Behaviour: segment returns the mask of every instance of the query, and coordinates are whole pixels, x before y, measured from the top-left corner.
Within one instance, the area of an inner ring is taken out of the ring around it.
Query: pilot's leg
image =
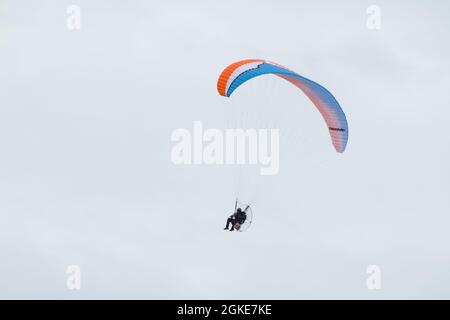
[[[234,228],[236,221],[236,219],[232,218],[231,220],[230,218],[232,226],[230,230],[230,231],[234,231],[235,229]]]
[[[230,224],[234,225],[233,224],[233,221],[231,217],[227,219],[226,228],[225,226],[224,230],[228,230]]]

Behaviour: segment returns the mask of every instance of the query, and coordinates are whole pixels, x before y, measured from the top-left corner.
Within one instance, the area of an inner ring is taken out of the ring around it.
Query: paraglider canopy
[[[276,63],[265,60],[257,59],[249,59],[236,62],[230,65],[224,69],[219,77],[217,84],[217,89],[220,95],[228,97],[241,85],[247,81],[255,77],[266,74],[273,74],[282,78],[288,81],[300,89],[312,102],[317,108],[326,122],[332,142],[337,152],[341,153],[345,151],[348,139],[348,126],[346,116],[334,96],[325,88],[319,84],[311,80],[306,78],[287,68]]]

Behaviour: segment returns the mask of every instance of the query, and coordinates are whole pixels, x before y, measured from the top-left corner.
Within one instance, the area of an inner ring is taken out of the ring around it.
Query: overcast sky
[[[2,0],[0,10],[0,298],[102,298],[281,299],[330,298],[387,299],[398,298],[450,298],[450,140],[449,55],[450,6],[448,1],[196,1],[38,1]],[[180,127],[191,130],[194,120],[201,120],[205,127],[225,128],[236,122],[239,107],[247,108],[246,124],[256,127],[278,127],[282,133],[279,175],[262,177],[254,174],[254,168],[245,168],[238,184],[234,168],[216,165],[178,166],[171,162],[172,132]],[[217,95],[216,79],[226,65],[244,58],[261,58],[275,61],[326,86],[340,102],[348,118],[350,137],[345,154],[336,154],[319,113],[300,91],[282,79],[262,76],[243,86],[229,99]],[[246,233],[223,232],[224,222],[233,209],[236,192],[249,197],[254,213],[253,225]],[[66,289],[66,269],[70,264],[82,267],[81,291]],[[382,289],[367,290],[367,266],[378,265],[382,273]],[[81,8],[81,30],[67,29],[67,7],[73,3]],[[381,9],[381,30],[368,30],[366,9],[374,3]]]

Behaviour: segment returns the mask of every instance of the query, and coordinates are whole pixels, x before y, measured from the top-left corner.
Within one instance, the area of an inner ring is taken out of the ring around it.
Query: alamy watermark
[[[69,31],[80,30],[81,28],[81,8],[77,5],[69,5],[66,9],[67,16],[66,25]]]
[[[67,267],[66,272],[68,276],[66,281],[66,285],[67,289],[72,290],[80,290],[81,288],[81,268],[77,265],[71,265]]]
[[[368,16],[367,18],[366,25],[369,30],[380,30],[381,28],[381,9],[379,6],[375,5],[371,5],[367,8],[366,12]]]
[[[274,175],[278,173],[279,169],[279,129],[243,129],[237,128],[221,130],[214,128],[204,129],[202,121],[194,121],[192,130],[181,128],[172,131],[171,140],[176,143],[172,146],[171,159],[174,164],[195,165],[203,164],[210,165],[226,165],[241,164],[260,165],[260,175]]]
[[[377,265],[371,265],[367,267],[366,272],[368,274],[368,278],[366,280],[366,285],[367,289],[372,290],[380,290],[381,288],[381,268]]]

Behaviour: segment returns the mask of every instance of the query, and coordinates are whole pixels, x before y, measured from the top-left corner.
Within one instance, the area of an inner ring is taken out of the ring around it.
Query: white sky
[[[450,197],[450,137],[449,58],[450,7],[447,1],[269,1],[101,1],[13,1],[0,2],[0,287],[0,298],[189,298],[260,299],[345,298],[374,299],[409,298],[450,298]],[[224,128],[234,120],[232,110],[243,105],[248,108],[250,125],[276,124],[289,137],[282,141],[280,174],[274,177],[248,177],[240,187],[252,195],[255,217],[252,228],[246,233],[233,234],[222,230],[226,217],[231,213],[236,189],[232,168],[221,166],[175,166],[170,160],[172,130],[192,127],[193,120],[200,120],[208,127]],[[262,58],[276,61],[326,86],[338,98],[349,120],[350,137],[346,153],[339,155],[335,153],[320,115],[298,89],[279,79],[264,76],[244,85],[230,100],[219,96],[215,88],[218,75],[225,66],[243,58]],[[74,292],[65,288],[67,265],[80,265],[82,272],[82,290]],[[382,269],[382,290],[373,291],[366,289],[366,267],[375,263]],[[81,7],[82,28],[79,32],[66,29],[66,7],[72,3]],[[381,31],[366,29],[366,8],[373,3],[381,8]]]

